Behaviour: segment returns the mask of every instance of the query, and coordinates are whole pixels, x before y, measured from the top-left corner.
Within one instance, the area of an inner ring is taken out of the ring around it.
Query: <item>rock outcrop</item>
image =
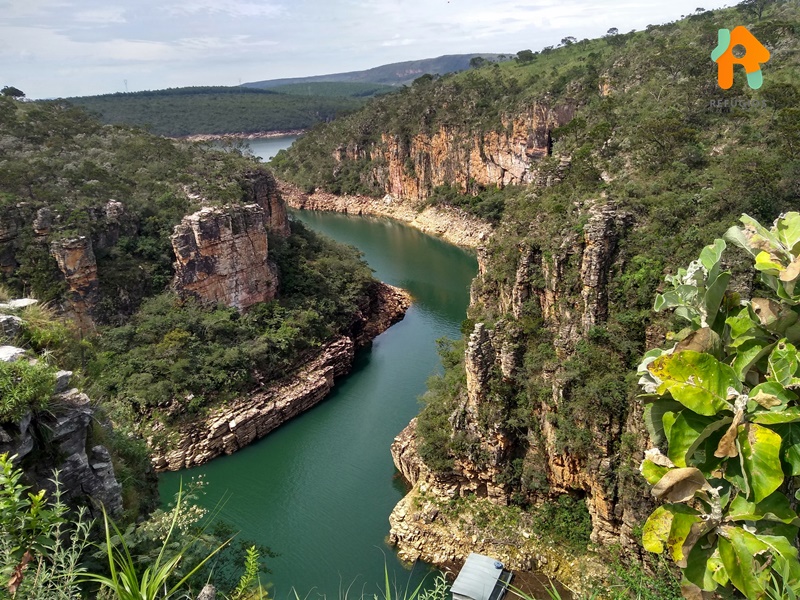
[[[98,444],[91,445],[89,432],[94,418],[94,411],[87,396],[76,389],[69,387],[71,372],[62,371],[57,374],[56,394],[51,400],[48,410],[34,415],[29,412],[17,423],[0,423],[0,454],[6,453],[15,457],[15,465],[22,466],[29,484],[36,489],[46,489],[51,495],[54,491],[53,470],[57,469],[63,500],[69,504],[89,506],[95,516],[100,515],[99,507],[101,503],[112,516],[119,517],[122,512],[121,486],[115,477],[110,455],[106,447]],[[26,360],[26,353],[18,348],[17,352],[5,353],[5,358],[0,360]],[[35,461],[27,460],[34,452],[39,456]]]
[[[588,426],[593,452],[586,458],[560,450],[555,417],[570,403],[570,389],[565,386],[564,365],[591,329],[604,323],[608,314],[607,280],[617,258],[617,242],[630,224],[631,217],[617,210],[612,203],[596,203],[586,207],[586,223],[581,234],[567,231],[558,251],[538,247],[530,236],[520,247],[513,277],[506,284],[486,283],[488,254],[479,250],[480,271],[471,293],[471,311],[480,306],[494,315],[512,315],[515,319],[498,318],[492,327],[476,322],[465,351],[466,388],[463,402],[449,419],[455,435],[464,436],[481,460],[455,455],[453,467],[448,473],[432,473],[419,458],[416,448],[418,441],[414,422],[396,439],[391,451],[398,470],[412,485],[416,506],[405,500],[393,512],[391,539],[398,544],[402,556],[409,558],[419,557],[439,563],[481,546],[466,542],[453,523],[443,528],[431,528],[430,519],[418,518],[420,494],[435,504],[462,496],[474,496],[496,504],[506,504],[517,489],[509,487],[506,467],[514,459],[541,479],[542,495],[529,492],[531,502],[564,493],[585,499],[592,521],[592,541],[598,544],[626,543],[641,511],[621,497],[617,484],[618,442],[623,432],[638,434],[632,421],[598,413]],[[494,384],[514,386],[514,374],[521,368],[520,333],[514,322],[529,309],[532,302],[551,336],[556,358],[541,374],[542,382],[550,388],[547,399],[532,405],[534,427],[522,437],[504,429],[502,415],[509,409],[507,397]],[[537,566],[534,554],[541,545],[534,544],[524,553],[493,547],[495,555]],[[438,554],[437,547],[450,536],[445,554]]]
[[[255,171],[245,175],[242,184],[247,202],[258,204],[264,210],[266,226],[274,233],[281,236],[288,236],[290,232],[286,205],[279,191],[277,182],[271,174],[263,171]]]
[[[91,329],[94,325],[93,316],[94,309],[99,299],[99,284],[97,274],[97,265],[91,239],[87,236],[55,241],[50,244],[50,252],[55,259],[67,285],[66,303],[64,307],[66,315],[74,320],[77,326],[84,331]]]
[[[164,442],[156,442],[156,437],[150,436],[153,464],[158,471],[182,469],[201,464],[223,454],[230,454],[261,438],[279,426],[322,401],[332,389],[337,378],[349,372],[352,366],[356,348],[368,344],[372,338],[402,318],[411,302],[406,292],[385,284],[377,284],[361,317],[353,326],[351,335],[340,337],[330,342],[312,356],[302,361],[302,366],[289,376],[247,396],[238,398],[210,411],[205,417],[180,425]]]
[[[210,303],[222,303],[242,310],[260,302],[272,300],[277,295],[278,283],[277,267],[268,260],[268,241],[264,208],[255,204],[241,206],[228,206],[220,208],[205,208],[184,218],[175,229],[171,239],[176,258],[174,288],[181,294],[190,294]]]
[[[318,190],[311,194],[305,193],[294,185],[280,181],[281,194],[292,208],[329,211],[357,215],[384,216],[399,220],[426,233],[440,237],[453,244],[473,248],[485,243],[492,231],[491,225],[459,209],[448,207],[422,206],[416,200],[388,195],[380,199],[367,196],[357,196],[349,195],[339,196]]]

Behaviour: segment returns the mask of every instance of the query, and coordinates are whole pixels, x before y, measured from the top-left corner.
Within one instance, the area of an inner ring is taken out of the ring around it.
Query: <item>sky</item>
[[[454,54],[486,52],[509,53],[557,44],[568,35],[579,39],[599,37],[613,26],[624,32],[670,21],[701,8],[712,9],[736,3],[704,0],[465,0],[0,0],[0,86],[15,86],[32,98],[52,98],[197,85],[232,85],[252,81],[360,70],[389,63]]]

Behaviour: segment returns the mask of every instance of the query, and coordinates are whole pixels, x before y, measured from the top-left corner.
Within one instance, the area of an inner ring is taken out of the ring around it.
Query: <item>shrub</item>
[[[0,362],[0,423],[14,422],[20,419],[30,410],[38,411],[46,407],[53,393],[55,385],[55,372],[53,368],[41,362],[32,364],[24,360],[19,360],[12,362]]]

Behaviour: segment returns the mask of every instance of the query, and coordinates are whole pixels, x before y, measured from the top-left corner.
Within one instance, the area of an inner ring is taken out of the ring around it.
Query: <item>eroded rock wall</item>
[[[205,208],[184,218],[175,229],[171,239],[176,258],[174,287],[179,294],[193,295],[208,303],[220,303],[240,309],[245,309],[257,303],[272,300],[277,295],[278,277],[276,266],[268,260],[268,240],[266,226],[266,214],[261,206],[253,204],[244,206],[228,206],[220,208]]]
[[[506,504],[520,489],[509,484],[507,466],[516,458],[546,483],[544,492],[530,493],[532,501],[564,493],[585,498],[592,520],[592,541],[601,544],[628,542],[641,511],[621,496],[617,478],[619,439],[624,431],[637,435],[635,420],[602,414],[593,415],[592,424],[578,424],[588,428],[593,452],[586,458],[560,450],[556,426],[558,413],[570,404],[570,389],[565,384],[564,365],[593,327],[603,324],[608,316],[608,279],[617,258],[618,242],[632,222],[630,216],[619,211],[612,202],[600,201],[586,205],[586,223],[582,232],[566,231],[556,251],[538,246],[534,235],[520,243],[513,277],[503,285],[484,283],[493,265],[487,251],[479,250],[479,272],[470,295],[472,306],[490,307],[493,314],[509,316],[494,320],[494,324],[476,323],[465,350],[466,389],[463,402],[450,418],[454,435],[466,436],[481,457],[479,461],[456,455],[451,472],[434,474],[421,462],[415,448],[418,442],[414,421],[395,441],[392,451],[396,466],[417,492],[441,501],[461,496],[484,497],[496,504]],[[512,402],[507,391],[518,389],[516,375],[522,367],[521,334],[517,321],[529,308],[534,303],[551,338],[556,357],[540,376],[549,390],[548,400],[532,406],[534,426],[527,434],[506,430],[503,422]],[[409,504],[400,504],[392,516],[392,538],[406,555],[439,560],[434,551],[437,541],[426,538],[429,522],[409,516]]]
[[[356,348],[366,345],[377,335],[402,318],[411,302],[410,296],[398,288],[379,283],[374,288],[357,323],[353,325],[350,336],[342,336],[328,343],[311,357],[305,357],[300,367],[285,379],[271,384],[264,389],[229,402],[204,416],[181,425],[164,440],[159,439],[157,428],[147,441],[151,446],[153,464],[158,471],[177,470],[201,464],[223,454],[230,454],[261,438],[279,426],[322,401],[332,389],[336,379],[351,370]]]

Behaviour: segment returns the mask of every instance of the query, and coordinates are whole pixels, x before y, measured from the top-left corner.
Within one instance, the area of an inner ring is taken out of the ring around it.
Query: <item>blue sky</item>
[[[622,32],[676,19],[700,7],[711,9],[734,3],[702,0],[625,0],[618,2],[596,0],[117,0],[0,0],[0,85],[15,85],[32,98],[61,97],[126,91],[132,91],[191,85],[235,85],[241,82],[365,69],[387,63],[460,53],[483,52],[513,53],[528,48],[535,50],[558,43],[565,36],[596,38],[615,26]]]

